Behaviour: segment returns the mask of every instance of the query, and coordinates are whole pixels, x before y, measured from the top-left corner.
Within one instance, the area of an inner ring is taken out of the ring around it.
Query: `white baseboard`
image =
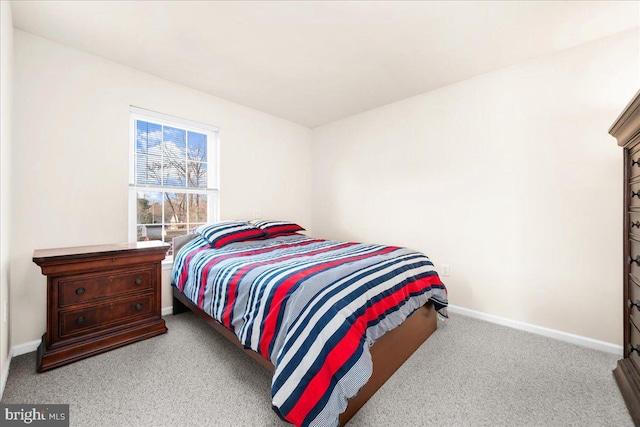
[[[533,333],[547,337],[589,348],[611,353],[622,356],[623,350],[622,346],[556,330],[505,318],[449,304],[448,309],[451,313],[458,314],[490,322]]]
[[[34,340],[25,343],[13,346],[11,352],[12,350],[13,357],[15,357],[35,351],[36,351],[42,340]]]
[[[10,366],[13,355],[13,349],[10,349],[5,367],[4,367],[0,381],[0,399],[1,399],[4,393],[5,387],[8,379],[9,371]]]
[[[623,355],[623,350],[622,346],[560,331],[497,316],[449,304],[448,309],[451,313],[458,314],[506,326],[563,341],[582,346],[618,355]],[[14,357],[36,351],[42,340],[35,340],[11,347],[9,360]],[[9,368],[9,362],[6,367],[1,380],[0,387],[0,397],[5,384]],[[171,315],[173,306],[162,308],[162,316]]]

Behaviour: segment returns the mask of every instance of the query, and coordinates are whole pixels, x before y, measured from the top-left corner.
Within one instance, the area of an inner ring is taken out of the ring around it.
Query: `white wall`
[[[634,30],[474,78],[314,129],[312,136],[313,181],[312,192],[314,234],[323,237],[402,245],[426,252],[439,268],[443,263],[451,265],[451,276],[444,278],[453,305],[621,345],[622,341],[622,151],[606,131],[640,86],[638,31]]]
[[[13,208],[11,280],[12,343],[17,345],[40,338],[45,329],[46,280],[31,260],[34,249],[127,241],[128,153],[129,104],[140,107],[217,126],[220,130],[221,174],[221,218],[248,218],[259,208],[264,218],[287,218],[311,228],[310,197],[310,129],[167,81],[67,47],[16,29],[15,34]],[[171,305],[169,282],[165,281],[163,289],[165,305]]]
[[[10,246],[11,213],[10,211],[12,190],[10,185],[11,165],[12,125],[12,87],[13,65],[13,31],[11,3],[3,0],[0,4],[0,398],[4,389],[5,374],[8,370],[8,357],[11,346],[11,341],[9,335],[9,325],[7,316],[9,297]]]

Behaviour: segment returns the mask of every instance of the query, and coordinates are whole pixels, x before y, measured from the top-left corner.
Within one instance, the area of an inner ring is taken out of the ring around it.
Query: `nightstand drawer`
[[[629,202],[629,207],[633,208],[634,207],[640,207],[640,182],[638,182],[629,185],[629,193],[630,197]]]
[[[150,290],[153,286],[153,276],[154,270],[153,267],[150,268],[134,270],[129,269],[125,270],[114,270],[106,274],[104,273],[64,278],[58,280],[59,307],[63,307],[71,305],[132,292],[139,291]]]
[[[640,287],[630,275],[628,285],[629,291],[627,305],[629,308],[629,315],[630,319],[634,321],[636,325],[640,325],[640,307],[637,305],[640,304]],[[628,306],[632,303],[631,307]]]
[[[636,306],[636,302],[640,303],[640,285],[637,284],[634,277],[630,275],[628,285],[629,291],[627,305],[633,304],[629,309],[629,313],[631,317],[633,317],[636,322],[636,325],[640,325],[640,307]]]
[[[640,212],[630,212],[629,215],[629,230],[630,234],[636,236],[636,238],[640,238]]]
[[[636,350],[630,351],[630,357],[640,358],[640,331],[634,326],[634,322],[630,320],[629,324],[630,332],[629,338],[631,339],[629,344],[630,348],[634,348]]]
[[[74,335],[88,333],[124,324],[130,323],[135,320],[155,316],[155,293],[147,293],[126,298],[103,304],[66,311],[60,311],[59,316],[60,338],[67,338]]]
[[[629,154],[628,163],[629,161],[629,170],[628,168],[630,178],[633,178],[640,175],[640,152],[636,147],[635,152]]]
[[[629,263],[629,272],[635,281],[640,283],[640,242],[633,239],[629,239],[629,259],[627,260]]]

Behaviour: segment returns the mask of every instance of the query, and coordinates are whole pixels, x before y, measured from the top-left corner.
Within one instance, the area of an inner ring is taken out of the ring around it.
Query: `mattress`
[[[431,300],[440,312],[446,315],[447,292],[428,257],[421,253],[406,248],[316,239],[297,234],[260,240],[233,243],[218,249],[212,249],[204,239],[197,237],[185,245],[175,257],[171,283],[192,302],[235,334],[243,346],[260,354],[275,366],[271,389],[273,409],[282,419],[299,426],[336,426],[349,398],[355,396],[371,375],[373,369],[368,348],[382,335],[398,326],[417,309]]]

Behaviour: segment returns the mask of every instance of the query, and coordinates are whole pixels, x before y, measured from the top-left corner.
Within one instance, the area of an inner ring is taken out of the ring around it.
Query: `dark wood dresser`
[[[618,361],[614,374],[633,420],[640,427],[640,90],[615,122],[608,132],[617,139],[618,144],[624,148],[624,214],[623,219],[624,274],[623,278],[624,342],[624,358]]]
[[[170,245],[159,242],[139,242],[133,243],[40,250],[34,251],[33,260],[47,277],[47,326],[37,353],[37,371],[42,372],[125,345],[161,334],[168,331],[161,316],[161,264]]]

